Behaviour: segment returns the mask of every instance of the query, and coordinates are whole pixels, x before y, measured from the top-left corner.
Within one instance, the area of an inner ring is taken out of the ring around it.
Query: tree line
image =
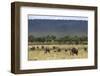
[[[87,36],[68,36],[70,35],[58,38],[57,37],[53,35],[49,35],[41,37],[36,37],[32,35],[29,35],[28,38],[28,42],[32,42],[30,43],[35,42],[36,44],[36,42],[40,43],[38,42],[45,43],[57,43],[62,44],[60,43],[67,44],[87,44],[88,39]]]

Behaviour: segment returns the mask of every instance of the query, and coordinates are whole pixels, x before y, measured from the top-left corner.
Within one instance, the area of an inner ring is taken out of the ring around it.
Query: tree
[[[51,34],[51,39],[54,40],[56,40],[56,36],[52,35]]]
[[[40,37],[36,38],[37,42],[45,42],[45,38],[43,37]]]
[[[75,43],[75,44],[79,44],[80,38],[81,37],[75,36],[74,35],[73,40]]]
[[[80,41],[83,45],[85,41],[86,45],[87,44],[88,38],[87,36],[82,36],[81,38],[80,36]]]
[[[50,40],[51,40],[49,35],[47,35],[45,39],[46,39],[46,42],[50,42]]]
[[[29,35],[28,37],[28,41],[31,42],[33,42],[35,38],[34,37],[33,35]]]

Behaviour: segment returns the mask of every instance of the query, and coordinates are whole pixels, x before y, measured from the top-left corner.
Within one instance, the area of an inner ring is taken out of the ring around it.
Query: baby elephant
[[[29,49],[34,50],[35,50],[35,47],[33,47]]]
[[[45,52],[43,53],[50,53],[50,49],[49,48],[45,48]]]
[[[66,52],[69,50],[65,49],[65,53]]]
[[[41,49],[44,49],[44,46],[41,46]]]
[[[87,51],[87,49],[88,48],[84,47],[84,51]]]
[[[61,52],[61,49],[59,48],[58,47],[57,52]]]

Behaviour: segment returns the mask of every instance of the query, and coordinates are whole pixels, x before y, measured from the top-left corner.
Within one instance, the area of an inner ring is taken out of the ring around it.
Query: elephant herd
[[[85,51],[87,51],[87,47],[79,48],[72,47],[70,48],[62,48],[54,46],[50,47],[52,48],[45,46],[40,46],[42,47],[37,46],[34,46],[30,47],[31,52],[32,51],[39,50],[44,51],[44,54],[51,53],[52,51],[55,52],[59,52],[63,51],[68,52],[69,50],[70,54],[71,55],[75,55],[73,54],[78,55],[79,54],[79,50],[82,49]]]

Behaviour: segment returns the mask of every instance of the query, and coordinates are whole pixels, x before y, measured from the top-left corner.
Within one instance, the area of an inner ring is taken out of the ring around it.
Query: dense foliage
[[[66,36],[58,38],[56,36],[52,35],[48,35],[44,37],[34,37],[33,35],[29,35],[28,38],[28,42],[33,43],[33,42],[36,43],[52,43],[55,44],[56,43],[63,44],[61,43],[66,44],[87,44],[88,39],[87,36],[80,36],[82,37],[76,36]]]

